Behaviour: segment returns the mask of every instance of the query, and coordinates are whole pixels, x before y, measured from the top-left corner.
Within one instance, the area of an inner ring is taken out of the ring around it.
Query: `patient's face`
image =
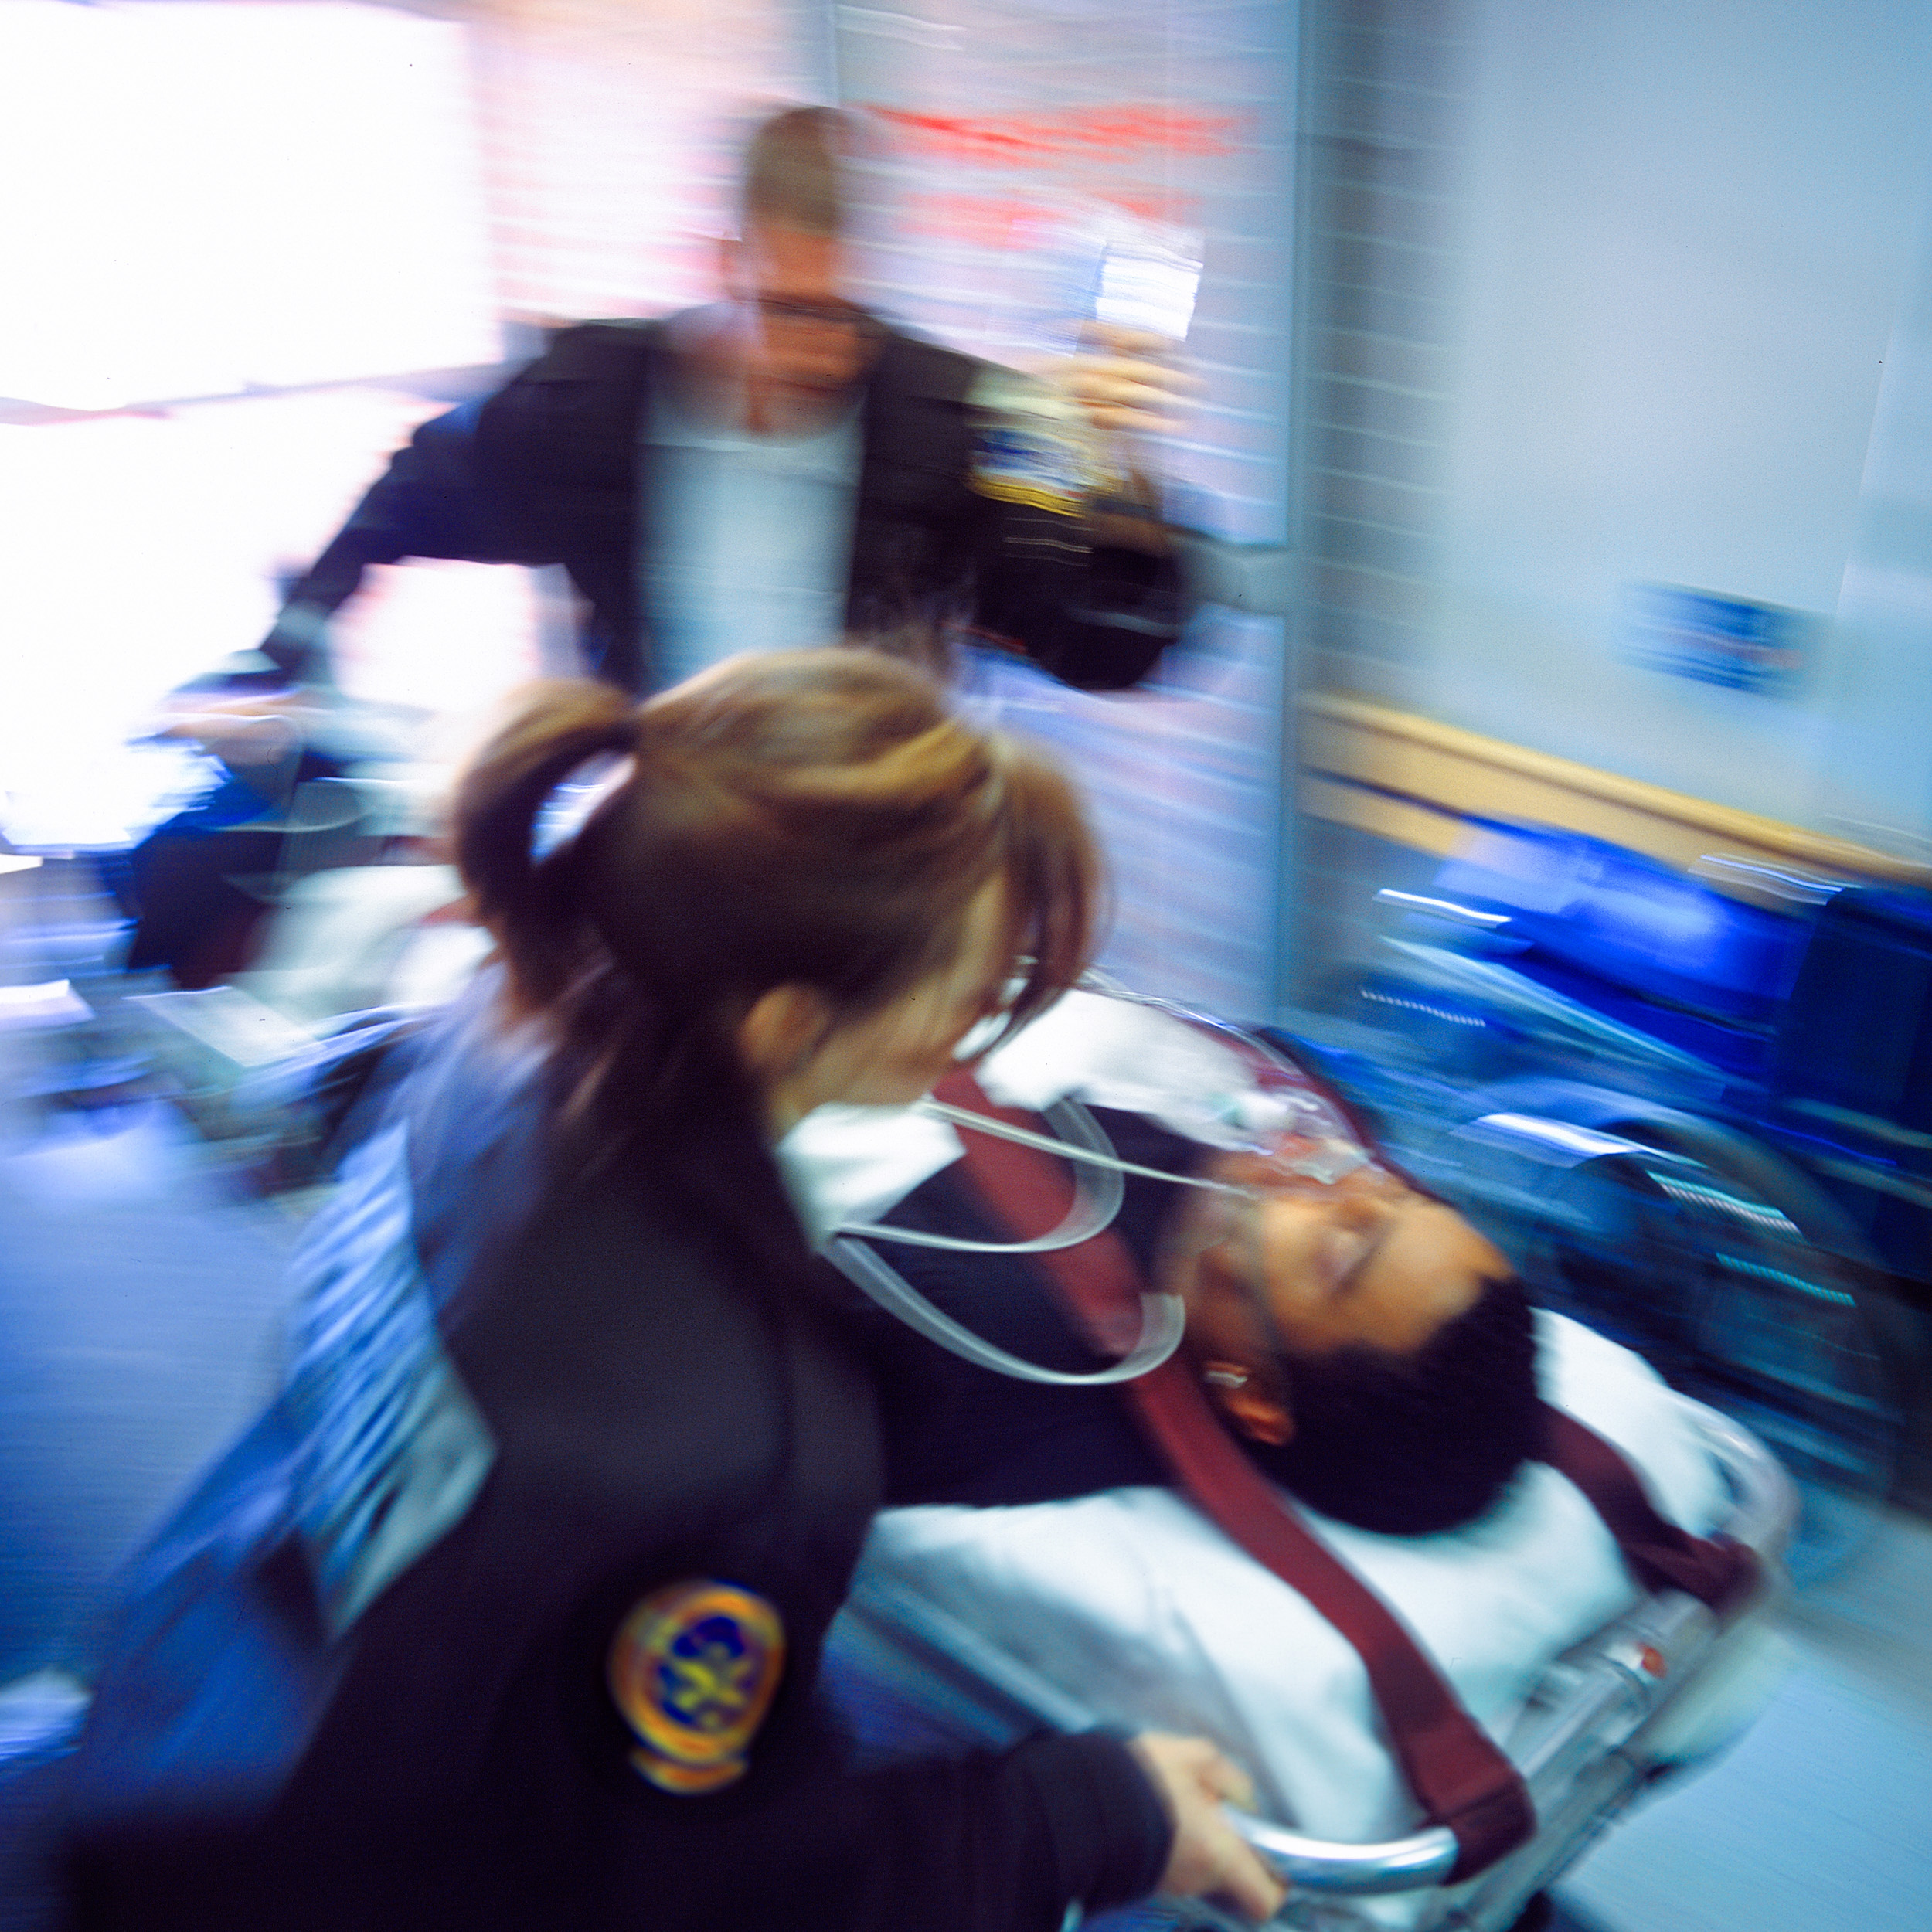
[[[1540,1439],[1533,1321],[1527,1298],[1503,1257],[1454,1212],[1379,1169],[1366,1168],[1329,1187],[1283,1181],[1279,1171],[1236,1161],[1220,1166],[1220,1176],[1259,1185],[1258,1199],[1209,1196],[1182,1219],[1168,1257],[1168,1282],[1188,1298],[1189,1352],[1223,1419],[1266,1474],[1313,1509],[1362,1528],[1403,1536],[1451,1529],[1488,1509]]]
[[[1264,1164],[1238,1157],[1216,1170],[1224,1179],[1261,1181],[1266,1189],[1252,1205],[1223,1196],[1192,1236],[1205,1251],[1189,1291],[1191,1340],[1202,1355],[1239,1354],[1251,1343],[1259,1304],[1265,1306],[1280,1343],[1294,1355],[1314,1357],[1359,1345],[1401,1357],[1412,1355],[1478,1299],[1486,1283],[1512,1272],[1505,1257],[1454,1211],[1379,1168],[1366,1168],[1332,1185],[1265,1185],[1277,1179]]]

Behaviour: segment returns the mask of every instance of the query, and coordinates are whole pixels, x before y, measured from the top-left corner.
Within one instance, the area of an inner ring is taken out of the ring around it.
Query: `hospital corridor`
[[[0,265],[20,295],[0,318],[0,1932],[1928,1932],[1932,1917],[1932,9],[1866,0],[0,0]]]

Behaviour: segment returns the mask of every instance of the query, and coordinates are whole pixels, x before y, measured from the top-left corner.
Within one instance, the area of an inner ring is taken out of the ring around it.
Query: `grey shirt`
[[[796,438],[764,434],[698,420],[668,390],[656,396],[640,427],[659,485],[643,496],[637,548],[644,595],[657,639],[658,682],[667,686],[723,658],[743,651],[809,647],[835,642],[842,631],[862,446],[856,404],[826,430]]]

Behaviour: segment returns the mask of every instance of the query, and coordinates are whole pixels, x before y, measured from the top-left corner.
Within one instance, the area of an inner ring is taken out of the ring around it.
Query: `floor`
[[[1794,1664],[1769,1709],[1728,1757],[1700,1779],[1663,1797],[1610,1835],[1565,1883],[1563,1898],[1583,1927],[1614,1932],[1922,1932],[1932,1927],[1932,1526],[1917,1518],[1895,1517],[1855,1564],[1795,1604],[1787,1617]]]
[[[92,1642],[92,1619],[114,1566],[128,1555],[186,1483],[253,1413],[273,1379],[279,1359],[286,1259],[298,1229],[273,1206],[241,1199],[205,1162],[197,1138],[167,1106],[155,1104],[79,1119],[0,1153],[0,1685],[47,1664],[84,1668]]]

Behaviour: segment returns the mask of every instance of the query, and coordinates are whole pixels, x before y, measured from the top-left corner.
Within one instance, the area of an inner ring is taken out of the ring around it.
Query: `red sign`
[[[1186,112],[1162,105],[1122,105],[986,117],[923,114],[874,105],[868,108],[913,151],[986,166],[1034,166],[1069,160],[1119,159],[1134,153],[1217,155],[1230,152],[1243,117]]]

